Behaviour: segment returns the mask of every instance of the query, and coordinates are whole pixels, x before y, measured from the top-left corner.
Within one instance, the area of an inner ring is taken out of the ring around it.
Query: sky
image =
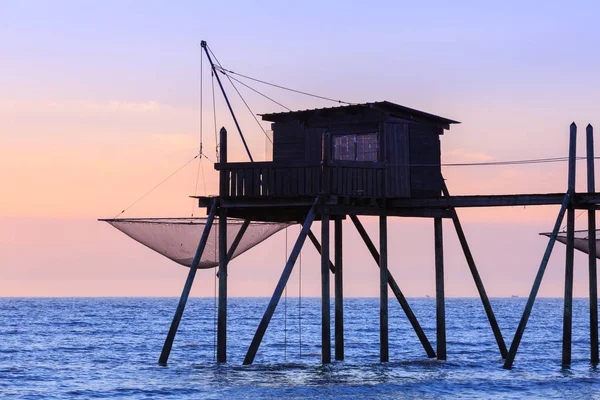
[[[448,163],[559,157],[567,155],[569,123],[575,121],[579,128],[578,155],[586,154],[582,135],[588,122],[600,129],[600,60],[598,2],[511,2],[424,1],[336,2],[262,2],[55,1],[51,2],[0,0],[0,296],[179,296],[188,270],[134,242],[98,219],[114,217],[195,156],[201,137],[206,155],[214,161],[215,140],[213,118],[232,133],[236,130],[218,91],[213,115],[210,76],[205,59],[201,70],[200,40],[206,40],[224,67],[237,72],[304,91],[351,102],[387,100],[460,121],[442,136],[442,160]],[[558,210],[555,206],[458,210],[489,296],[527,296],[547,242],[537,233],[551,230]],[[452,194],[496,194],[565,192],[566,163],[521,166],[444,168],[443,173]],[[390,220],[390,270],[407,296],[434,295],[433,262],[433,221],[417,219]],[[194,161],[122,214],[127,217],[203,215],[188,195],[216,194],[216,174],[209,160]],[[284,231],[230,263],[230,296],[271,296],[287,252]],[[349,296],[377,296],[378,271],[350,223],[344,223],[345,293]],[[477,296],[451,222],[444,223],[447,296]],[[265,158],[265,140],[261,130],[230,87],[226,87],[256,160]],[[564,277],[564,246],[557,244],[540,292],[541,296],[562,297]],[[303,252],[302,296],[319,295],[319,257],[308,245]],[[255,86],[291,109],[325,107],[332,103],[271,88]],[[241,86],[240,90],[255,114],[283,109]],[[587,296],[586,256],[576,254],[575,296]],[[213,296],[214,271],[199,271],[192,296]],[[237,136],[231,134],[229,160],[247,161]],[[584,164],[579,163],[577,189],[586,190]],[[377,241],[377,220],[363,218],[368,231]],[[290,293],[298,294],[298,269],[290,279]],[[300,228],[288,229],[288,250]],[[584,215],[577,219],[577,229],[586,228]],[[200,107],[200,76],[203,82],[202,111]]]

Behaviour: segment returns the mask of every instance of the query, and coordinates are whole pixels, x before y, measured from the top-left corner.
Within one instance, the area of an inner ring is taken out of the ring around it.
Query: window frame
[[[378,130],[360,131],[345,131],[341,130],[331,133],[331,151],[329,157],[330,161],[337,163],[366,163],[371,164],[376,163],[380,163],[382,158],[381,155],[382,148],[381,143],[381,134]],[[376,160],[359,160],[358,157],[359,154],[358,149],[358,136],[375,136],[377,148],[376,155]],[[354,137],[354,159],[339,159],[335,158],[336,152],[335,140],[339,137]]]

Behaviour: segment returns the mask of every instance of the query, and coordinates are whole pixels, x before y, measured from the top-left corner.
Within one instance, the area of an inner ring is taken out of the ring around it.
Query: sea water
[[[405,398],[600,398],[600,372],[589,361],[589,310],[587,299],[575,299],[573,325],[573,362],[570,368],[561,368],[562,300],[541,298],[537,300],[512,370],[504,370],[501,356],[479,299],[450,298],[446,300],[448,361],[429,360],[396,299],[391,296],[389,317],[390,363],[379,363],[379,300],[372,298],[345,298],[345,361],[322,366],[320,362],[320,298],[289,298],[281,300],[259,350],[253,366],[241,366],[242,362],[269,298],[229,298],[228,306],[227,364],[215,364],[215,302],[213,298],[190,298],[166,368],[157,365],[157,361],[177,304],[178,298],[0,298],[0,398],[47,399],[80,398],[138,399],[155,398],[181,399],[344,398],[400,399]],[[509,346],[525,304],[525,298],[491,299],[502,332]],[[435,299],[415,298],[408,301],[435,349]]]

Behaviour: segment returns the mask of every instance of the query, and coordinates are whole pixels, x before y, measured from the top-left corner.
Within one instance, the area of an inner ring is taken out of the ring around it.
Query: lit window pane
[[[341,135],[337,135],[333,137],[333,160],[339,160],[362,161],[378,161],[379,157],[379,147],[378,134],[374,133],[375,134],[363,134]]]
[[[334,137],[334,154],[333,160],[355,160],[355,150],[354,135],[340,135]]]
[[[378,161],[378,134],[364,134],[362,135],[357,135],[357,148],[356,161]]]

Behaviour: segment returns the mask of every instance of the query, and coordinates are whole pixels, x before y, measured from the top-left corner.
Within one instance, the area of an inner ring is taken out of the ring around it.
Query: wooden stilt
[[[330,260],[329,256],[330,248],[329,249],[330,239],[329,235],[330,229],[330,218],[328,214],[323,214],[321,222],[321,243],[322,247],[321,256],[321,298],[322,302],[321,307],[321,326],[322,348],[322,363],[326,364],[331,362],[331,346],[330,317],[330,289],[329,266]]]
[[[599,360],[598,329],[598,303],[597,280],[596,235],[596,215],[594,207],[590,207],[588,214],[588,227],[589,287],[590,315],[590,359],[592,363],[597,364]],[[589,193],[595,193],[594,147],[593,128],[589,123],[586,129],[587,157],[587,175],[588,183],[587,188]]]
[[[202,254],[206,246],[214,219],[216,211],[216,204],[217,200],[215,198],[209,212],[204,230],[202,235],[186,280],[174,317],[161,352],[158,363],[162,366],[166,366],[169,357],[173,342],[187,302]]]
[[[312,231],[310,230],[309,229],[308,237],[320,255],[322,254],[322,247],[319,241]],[[329,263],[329,268],[331,272],[331,273],[335,273],[335,266],[330,260]]]
[[[436,330],[437,340],[437,360],[446,360],[446,335],[445,312],[445,301],[444,278],[443,249],[442,218],[434,218],[435,255],[436,298],[436,322],[437,326]]]
[[[227,209],[220,206],[219,213],[219,219],[218,242],[219,261],[218,274],[219,278],[218,297],[217,332],[217,362],[226,362],[227,319],[227,280],[228,276],[227,265],[228,261],[227,248]],[[220,129],[220,162],[224,167],[227,163],[228,152],[227,147],[227,133],[224,127]],[[229,180],[228,173],[224,170],[220,170],[220,196],[227,196],[229,191],[228,188]]]
[[[380,257],[380,331],[380,361],[385,362],[389,361],[389,343],[388,320],[388,261],[387,238],[387,216],[379,216]]]
[[[403,310],[408,318],[428,357],[432,358],[436,357],[436,354],[406,299],[388,268],[388,283]],[[361,222],[356,215],[349,215],[352,221],[376,263],[379,267],[380,261],[380,255]]]
[[[267,328],[272,317],[291,274],[296,261],[307,236],[311,226],[315,218],[315,208],[319,200],[317,199],[312,206],[305,220],[301,231],[291,252],[288,260],[283,270],[282,274],[260,323],[254,336],[247,353],[243,362],[244,365],[252,364]]]
[[[507,348],[488,297],[471,252],[455,208],[451,208],[450,210],[453,223],[460,243],[468,265],[473,278],[481,300],[483,304],[484,308],[502,357],[506,358],[507,352]],[[442,178],[442,189],[444,196],[449,197],[450,195],[446,185]]]
[[[571,364],[572,336],[572,310],[573,288],[574,239],[575,210],[572,205],[567,208],[567,227],[566,250],[565,277],[565,288],[563,318],[562,364],[566,366]],[[575,191],[576,143],[576,135],[577,129],[575,123],[572,123],[570,127],[569,156],[568,183],[568,192],[574,195]]]
[[[570,202],[571,194],[567,193],[565,196],[552,232],[535,279],[523,313],[505,361],[503,368],[507,369],[511,369],[520,343],[536,298],[546,268],[553,248],[564,217],[565,212]]]
[[[217,362],[221,363],[226,362],[227,324],[227,286],[228,270],[227,266],[228,262],[227,255],[227,212],[225,208],[220,208],[219,219],[219,268],[218,266],[219,276],[218,305],[217,330]]]
[[[343,263],[342,244],[343,240],[342,233],[342,218],[336,218],[334,224],[334,229],[335,273],[335,360],[344,360],[344,342],[343,297]]]

